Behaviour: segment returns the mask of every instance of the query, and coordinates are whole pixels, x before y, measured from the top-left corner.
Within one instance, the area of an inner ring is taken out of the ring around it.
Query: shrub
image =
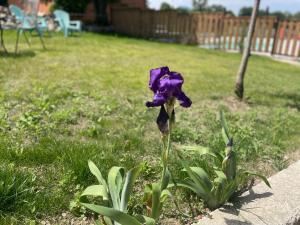
[[[84,13],[88,4],[91,1],[87,0],[78,0],[74,1],[70,0],[56,0],[54,8],[59,8],[64,10],[68,12],[77,13]]]
[[[208,169],[214,173],[211,177],[207,171],[207,168],[189,166],[180,152],[178,154],[182,162],[186,176],[177,183],[177,185],[191,190],[204,200],[204,201],[210,209],[215,209],[227,202],[232,196],[236,192],[248,181],[250,176],[256,176],[261,179],[270,187],[269,183],[265,177],[254,172],[244,170],[237,167],[237,156],[234,150],[233,139],[229,134],[229,131],[224,116],[222,111],[220,115],[222,127],[222,135],[226,146],[224,151],[216,151],[200,146],[181,146],[182,150],[198,152],[201,155],[208,155],[213,158],[211,167]]]

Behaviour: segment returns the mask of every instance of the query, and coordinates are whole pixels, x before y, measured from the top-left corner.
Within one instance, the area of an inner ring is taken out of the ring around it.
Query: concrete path
[[[268,179],[273,189],[269,188],[262,182],[255,186],[250,191],[246,192],[238,198],[234,205],[227,205],[211,213],[211,218],[202,218],[196,225],[300,225],[300,160],[290,166],[286,169],[276,174]]]
[[[274,60],[290,64],[297,66],[300,66],[300,58],[298,57],[299,58],[294,57],[278,56],[271,56],[273,60]]]

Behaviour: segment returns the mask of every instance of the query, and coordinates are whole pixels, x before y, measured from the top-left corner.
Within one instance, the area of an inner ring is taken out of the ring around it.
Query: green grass
[[[13,163],[16,177],[20,176],[20,169],[23,173],[34,174],[36,180],[26,183],[35,191],[23,195],[21,203],[17,200],[9,212],[1,213],[4,220],[37,220],[58,215],[67,210],[70,202],[79,190],[94,181],[88,170],[87,160],[92,159],[106,175],[109,167],[115,165],[131,167],[141,160],[148,162],[148,167],[143,176],[146,180],[152,180],[158,177],[160,150],[160,136],[154,123],[159,109],[146,109],[144,102],[152,98],[152,93],[148,89],[149,69],[167,65],[172,69],[182,73],[185,79],[184,90],[193,102],[192,108],[188,109],[177,107],[177,124],[173,136],[176,143],[193,143],[218,148],[223,147],[217,115],[220,108],[225,110],[230,129],[235,139],[236,147],[241,163],[244,167],[254,168],[268,175],[286,167],[288,163],[285,156],[299,149],[300,137],[300,68],[294,66],[273,61],[267,58],[256,56],[251,56],[246,77],[246,104],[236,101],[233,94],[234,83],[241,56],[217,51],[200,49],[194,46],[158,43],[122,37],[101,35],[86,33],[79,37],[64,38],[59,35],[44,39],[48,50],[43,51],[36,37],[32,37],[32,45],[30,49],[21,38],[20,52],[16,57],[12,54],[0,57],[0,162],[4,168]],[[15,33],[8,32],[5,37],[10,52],[14,50]]]

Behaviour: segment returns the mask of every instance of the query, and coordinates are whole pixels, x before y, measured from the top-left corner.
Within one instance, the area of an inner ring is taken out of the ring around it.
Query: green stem
[[[167,103],[166,104],[166,110],[169,116],[168,125],[168,132],[167,134],[163,136],[163,149],[162,158],[163,168],[161,182],[162,186],[162,190],[166,188],[168,186],[169,178],[169,174],[167,174],[167,170],[168,164],[169,154],[171,146],[171,141],[172,121],[172,114],[174,107],[175,101],[176,100],[172,99]]]

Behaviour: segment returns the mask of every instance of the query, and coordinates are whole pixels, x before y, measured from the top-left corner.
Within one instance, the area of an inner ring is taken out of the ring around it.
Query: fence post
[[[271,55],[274,55],[276,53],[276,49],[278,40],[278,32],[279,24],[280,20],[279,22],[279,17],[277,17],[277,18],[274,25],[275,29],[274,35],[273,38],[273,44],[271,52]]]

